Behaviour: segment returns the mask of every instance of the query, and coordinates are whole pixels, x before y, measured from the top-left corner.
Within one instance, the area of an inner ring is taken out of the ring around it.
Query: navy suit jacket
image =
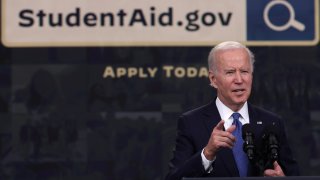
[[[213,169],[210,173],[206,172],[202,164],[201,154],[202,150],[207,144],[213,129],[221,119],[214,100],[211,103],[191,111],[182,114],[178,121],[177,134],[175,147],[172,158],[169,164],[170,171],[166,177],[167,180],[172,179],[176,180],[185,177],[236,177],[240,175],[237,169],[232,150],[228,148],[223,148],[218,151],[215,160],[212,165]],[[278,138],[280,146],[278,162],[287,176],[299,175],[298,166],[295,160],[293,159],[292,154],[287,141],[285,130],[283,122],[281,118],[272,113],[252,105],[248,104],[249,118],[254,130],[255,137],[261,137],[264,131],[265,126],[271,123],[276,123],[278,127]],[[248,176],[260,176],[257,173],[257,168],[255,168],[250,164],[248,168]],[[256,138],[256,142],[261,142],[261,139]]]

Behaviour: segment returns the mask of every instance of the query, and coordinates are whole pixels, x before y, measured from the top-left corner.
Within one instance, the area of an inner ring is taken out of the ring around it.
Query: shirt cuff
[[[211,166],[214,161],[215,161],[216,157],[215,156],[213,160],[210,160],[206,159],[205,155],[204,154],[204,148],[201,153],[202,163],[204,168],[206,172],[210,173],[213,169],[213,167]]]

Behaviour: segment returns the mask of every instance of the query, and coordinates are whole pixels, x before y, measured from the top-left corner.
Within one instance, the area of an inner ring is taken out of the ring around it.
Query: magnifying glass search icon
[[[291,4],[288,2],[284,0],[273,0],[268,3],[264,10],[264,15],[263,13],[264,20],[268,27],[276,31],[284,31],[291,27],[292,27],[300,31],[304,31],[305,29],[305,25],[295,19],[295,12]],[[275,25],[270,21],[269,16],[269,12],[272,7],[276,5],[282,5],[286,7],[289,11],[290,16],[289,19],[286,24],[278,26],[279,25]]]

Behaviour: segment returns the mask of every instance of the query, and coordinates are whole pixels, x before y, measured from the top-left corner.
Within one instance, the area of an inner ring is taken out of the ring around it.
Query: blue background
[[[291,27],[284,31],[275,31],[269,28],[266,24],[263,19],[263,15],[264,9],[271,0],[247,0],[247,40],[310,40],[315,40],[315,14],[315,0],[290,0],[288,1],[292,6],[295,12],[295,19],[305,25],[305,30],[301,32],[296,29]],[[289,10],[285,6],[281,5],[274,5],[269,12],[269,18],[272,23],[277,26],[285,25],[290,17]]]

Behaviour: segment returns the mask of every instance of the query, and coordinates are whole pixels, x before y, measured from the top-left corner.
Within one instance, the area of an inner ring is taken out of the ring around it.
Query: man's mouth
[[[244,89],[236,89],[231,92],[240,93],[242,93],[246,90]]]

